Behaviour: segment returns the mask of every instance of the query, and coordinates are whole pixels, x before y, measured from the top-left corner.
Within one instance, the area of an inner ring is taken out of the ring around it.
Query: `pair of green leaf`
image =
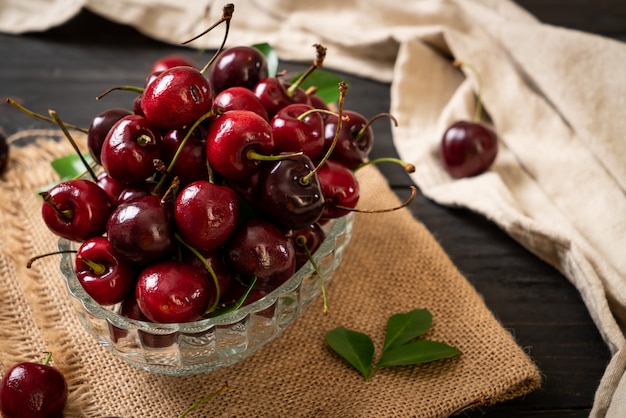
[[[457,349],[442,342],[420,339],[415,339],[427,331],[432,326],[432,315],[427,309],[417,309],[404,313],[394,314],[388,319],[385,338],[380,359],[374,364],[375,347],[372,340],[367,334],[342,327],[335,328],[327,333],[326,342],[334,351],[342,357],[368,380],[375,374],[378,369],[386,367],[414,365],[452,357],[462,353]]]

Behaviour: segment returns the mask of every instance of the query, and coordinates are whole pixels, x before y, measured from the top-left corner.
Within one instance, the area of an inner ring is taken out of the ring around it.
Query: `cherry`
[[[493,130],[482,124],[469,121],[457,121],[450,126],[445,132],[441,144],[441,152],[445,169],[453,176],[458,178],[475,176],[482,173],[488,169],[496,158],[498,150],[498,140],[497,135]]]
[[[0,133],[0,174],[2,174],[6,169],[8,164],[9,156],[9,146],[7,142],[6,136],[1,132]]]
[[[178,333],[174,332],[170,334],[153,334],[140,329],[136,331],[143,347],[158,348],[163,348],[168,347],[174,344],[178,337]],[[121,302],[119,310],[120,315],[130,319],[146,322],[151,322],[141,311],[137,302],[134,292]],[[128,335],[128,331],[108,323],[110,334],[113,341],[117,343],[120,339],[124,338]]]
[[[174,215],[177,231],[187,244],[198,250],[209,251],[218,248],[229,238],[236,226],[239,216],[239,199],[236,193],[229,187],[214,184],[208,181],[196,181],[183,188],[178,195],[174,207]]]
[[[301,151],[314,161],[318,158],[324,149],[325,140],[324,137],[324,122],[320,112],[314,110],[312,106],[305,104],[292,104],[284,107],[278,111],[270,121],[270,125],[272,129],[275,145],[275,152],[296,152]]]
[[[206,149],[205,132],[204,128],[200,127],[192,132],[190,136],[185,142],[181,150],[179,151],[180,146],[187,134],[187,130],[181,128],[171,130],[164,135],[162,139],[163,160],[166,165],[170,165],[176,156],[176,160],[168,174],[172,176],[177,176],[182,187],[197,180],[209,180],[209,175],[206,158]]]
[[[322,192],[325,200],[325,207],[321,218],[337,218],[348,214],[350,210],[356,207],[360,196],[360,189],[358,181],[353,171],[342,164],[332,160],[328,160],[325,164],[321,166],[317,173]]]
[[[111,128],[103,144],[101,155],[102,166],[111,177],[123,183],[128,184],[140,182],[151,176],[155,173],[154,160],[162,159],[161,138],[161,132],[145,118],[138,115],[130,115],[122,118]]]
[[[440,148],[444,169],[451,175],[456,178],[476,176],[484,172],[491,166],[497,155],[498,149],[498,137],[494,130],[481,123],[482,106],[481,97],[481,84],[478,72],[471,64],[456,60],[453,64],[458,67],[464,66],[470,68],[474,73],[478,86],[474,119],[470,121],[459,120],[455,122],[446,129],[442,138]]]
[[[289,230],[286,235],[294,242],[294,246],[296,253],[296,269],[300,268],[311,258],[308,256],[314,254],[324,241],[326,237],[325,231],[318,221],[303,228]]]
[[[295,272],[295,251],[293,243],[275,224],[267,220],[251,219],[240,224],[225,245],[224,251],[226,264],[242,276],[243,280],[249,281],[256,277],[255,288],[271,291],[289,279]]]
[[[214,100],[214,106],[221,108],[224,112],[232,110],[249,110],[258,114],[267,120],[268,116],[264,106],[256,96],[253,91],[247,88],[239,86],[235,86],[226,89],[217,94]]]
[[[94,237],[82,243],[77,252],[75,262],[75,270],[77,278],[86,292],[98,303],[102,305],[112,305],[120,302],[134,291],[136,275],[133,265],[119,256],[107,238],[103,237]]]
[[[340,162],[350,169],[354,169],[367,160],[369,154],[373,146],[374,134],[369,122],[363,115],[357,112],[346,109],[343,113],[344,119],[332,153],[330,158]],[[337,116],[333,115],[327,115],[325,122],[325,149],[328,149],[335,138],[338,120]]]
[[[122,192],[126,189],[126,185],[110,177],[106,171],[103,171],[97,174],[97,183],[105,192],[115,207],[119,204],[119,198]]]
[[[146,264],[167,258],[176,249],[174,232],[175,228],[171,206],[170,202],[162,202],[161,197],[152,195],[147,195],[130,200],[117,206],[111,215],[106,226],[107,236],[113,246],[121,256],[140,264]]]
[[[93,118],[88,129],[87,140],[87,144],[90,155],[95,162],[99,164],[101,163],[100,154],[105,139],[110,129],[123,117],[132,114],[132,112],[126,109],[120,108],[112,108],[100,113]]]
[[[311,173],[315,167],[308,156],[302,154],[272,162],[266,162],[259,174],[256,199],[259,209],[270,219],[275,223],[285,229],[300,229],[317,221],[321,216],[324,209],[324,199],[317,175]]]
[[[310,104],[309,98],[305,91],[299,87],[292,90],[290,84],[286,82],[280,77],[268,77],[258,82],[254,88],[254,92],[256,96],[265,108],[270,119],[281,109],[290,104],[299,103]]]
[[[117,203],[118,205],[122,203],[129,202],[137,198],[151,195],[156,183],[149,181],[144,182],[131,184],[126,186],[120,193],[118,197]]]
[[[154,263],[148,266],[139,274],[135,293],[139,307],[145,316],[152,321],[158,323],[181,323],[194,321],[200,319],[207,309],[212,298],[210,283],[205,272],[181,261],[169,260]]]
[[[148,73],[151,74],[160,73],[171,68],[179,66],[197,67],[195,62],[192,59],[180,54],[171,54],[162,57],[156,60],[152,65]]]
[[[209,72],[208,76],[211,86],[216,94],[228,88],[237,86],[252,90],[257,83],[268,76],[268,66],[265,56],[256,48],[244,45],[231,47],[223,51],[215,60]]]
[[[67,402],[68,394],[68,386],[65,378],[59,370],[48,364],[52,354],[48,354],[43,364],[32,362],[22,362],[14,365],[6,371],[0,384],[0,412],[3,417],[20,418],[59,418],[63,416],[63,411]]]
[[[254,112],[246,110],[233,110],[218,116],[208,128],[206,143],[206,155],[211,168],[227,179],[235,181],[244,180],[257,170],[261,163],[258,155],[271,155],[274,149],[274,142],[269,122]]]
[[[187,66],[177,66],[164,71],[157,76],[144,90],[141,105],[142,110],[147,120],[153,124],[164,129],[173,129],[192,124],[211,109],[213,98],[213,94],[208,80],[200,70]]]
[[[44,200],[41,210],[43,220],[47,227],[55,234],[68,240],[81,242],[104,233],[108,218],[113,208],[113,204],[105,192],[94,182],[82,179],[73,179],[59,183],[46,192],[39,193]]]

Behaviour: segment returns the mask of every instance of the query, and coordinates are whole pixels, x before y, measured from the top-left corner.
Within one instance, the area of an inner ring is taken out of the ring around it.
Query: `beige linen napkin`
[[[413,179],[427,196],[442,204],[464,206],[486,215],[531,251],[563,272],[580,292],[613,357],[597,391],[592,417],[618,417],[626,415],[626,351],[623,322],[626,317],[626,259],[623,255],[626,237],[626,147],[621,139],[626,126],[623,110],[626,102],[625,45],[609,39],[545,25],[508,0],[420,0],[401,2],[385,2],[356,0],[301,2],[289,0],[237,1],[228,44],[249,44],[266,41],[273,45],[283,59],[310,60],[312,43],[318,42],[328,46],[327,66],[392,83],[391,111],[400,121],[393,138],[401,157],[417,165]],[[500,153],[491,171],[473,179],[453,180],[440,168],[437,144],[446,126],[456,119],[472,116],[477,86],[476,81],[451,65],[454,58],[471,62],[480,71],[486,116],[501,136]],[[145,34],[176,44],[199,32],[221,15],[221,3],[212,2],[207,16],[203,16],[207,2],[84,0],[86,7],[116,21],[132,24]],[[216,47],[221,41],[221,33],[215,32],[197,41],[195,46]],[[0,31],[7,27],[0,12]]]

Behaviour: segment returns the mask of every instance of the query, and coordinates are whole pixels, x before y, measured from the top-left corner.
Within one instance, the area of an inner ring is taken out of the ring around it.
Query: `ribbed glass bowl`
[[[208,372],[236,363],[246,358],[282,333],[321,294],[321,280],[309,261],[287,281],[266,296],[233,312],[214,318],[194,322],[174,324],[157,324],[130,319],[118,314],[119,304],[107,307],[98,304],[84,291],[74,272],[74,254],[64,252],[60,264],[61,272],[66,281],[71,301],[84,328],[102,345],[130,365],[153,372],[170,375],[187,375]],[[325,226],[327,237],[313,256],[325,283],[329,282],[342,259],[343,252],[350,240],[354,215],[350,214],[332,221]],[[58,244],[60,251],[76,249],[77,244],[61,238]]]

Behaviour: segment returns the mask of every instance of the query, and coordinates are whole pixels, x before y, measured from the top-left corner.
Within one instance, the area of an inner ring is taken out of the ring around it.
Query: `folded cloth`
[[[56,179],[49,163],[53,158],[73,152],[60,132],[23,131],[11,137],[9,141],[37,140],[33,145],[12,148],[10,165],[0,184],[1,194],[12,198],[0,200],[0,288],[4,297],[0,309],[0,362],[3,370],[16,361],[37,361],[44,351],[52,351],[54,363],[66,376],[71,391],[65,416],[177,416],[194,402],[228,383],[230,389],[205,407],[214,416],[367,417],[446,417],[458,410],[517,398],[537,388],[542,378],[536,366],[508,332],[495,319],[473,287],[461,275],[426,228],[406,209],[391,213],[356,215],[352,240],[343,255],[343,261],[328,287],[329,315],[324,317],[321,300],[315,303],[278,338],[241,363],[206,374],[184,377],[164,376],[132,368],[109,353],[83,330],[60,273],[58,256],[42,258],[26,269],[28,258],[54,250],[57,239],[42,222],[36,189]],[[424,307],[433,313],[433,325],[426,337],[453,345],[462,351],[461,356],[418,366],[382,369],[368,383],[324,344],[325,333],[339,325],[371,334],[379,353],[388,316]],[[363,194],[359,203],[366,207],[388,207],[400,203],[382,175],[372,166],[358,172]]]
[[[396,148],[402,158],[417,165],[413,179],[425,195],[442,204],[466,207],[487,216],[539,257],[558,268],[577,287],[613,356],[596,394],[592,417],[626,416],[626,350],[623,324],[626,317],[626,258],[622,254],[626,238],[626,167],[626,146],[619,140],[626,127],[626,120],[621,113],[626,95],[626,83],[621,64],[626,61],[626,45],[606,38],[543,24],[509,0],[421,0],[406,2],[331,1],[323,0],[306,3],[284,0],[236,2],[228,44],[271,43],[283,59],[310,60],[312,43],[323,43],[328,49],[326,66],[392,83],[391,111],[400,123],[393,131]],[[85,7],[113,20],[128,23],[151,37],[177,44],[204,29],[221,15],[222,3],[131,0],[112,1],[84,0]],[[480,93],[485,110],[484,121],[494,126],[500,137],[500,152],[490,171],[472,179],[454,180],[442,170],[437,145],[446,127],[456,119],[472,117],[476,94]],[[0,12],[0,30],[16,32],[33,23],[33,16],[14,17],[19,8],[8,6],[12,13]],[[221,34],[213,32],[192,43],[197,47],[217,47],[221,42]],[[482,89],[474,75],[451,65],[454,58],[472,63],[480,76]]]

